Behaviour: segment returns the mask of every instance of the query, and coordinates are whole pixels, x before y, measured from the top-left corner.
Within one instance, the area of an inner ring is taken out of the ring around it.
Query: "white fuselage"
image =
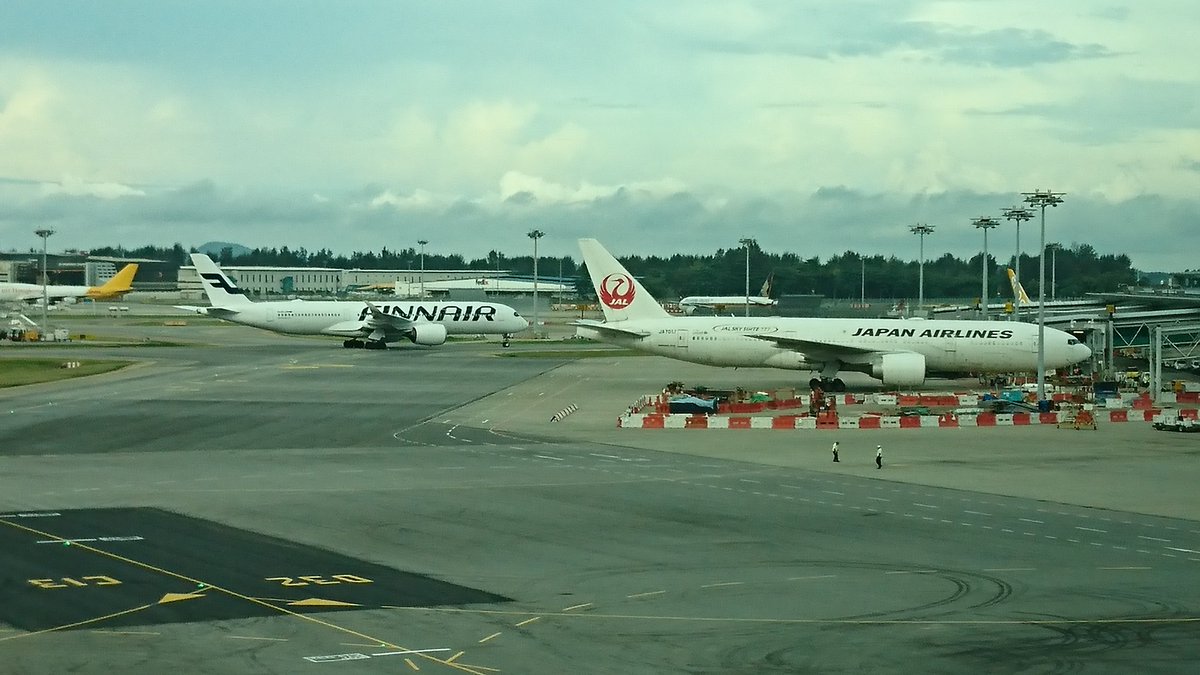
[[[294,300],[283,302],[268,302],[248,303],[227,308],[237,314],[220,314],[221,319],[282,333],[308,335],[332,335],[350,337],[362,335],[362,327],[369,314],[367,303],[348,301],[314,301]],[[446,334],[511,334],[525,329],[528,324],[512,308],[502,304],[469,301],[458,303],[389,302],[375,305],[383,313],[410,319],[418,323],[438,323],[446,326]]]
[[[838,360],[844,369],[861,370],[884,353],[909,352],[923,354],[928,373],[1002,372],[1032,370],[1037,366],[1037,325],[1017,322],[949,321],[910,319],[749,318],[733,317],[676,317],[661,319],[628,320],[608,324],[625,330],[650,333],[643,338],[579,326],[579,335],[684,361],[727,367],[767,367],[804,370],[819,369],[829,361]],[[1046,327],[1045,365],[1049,369],[1060,368],[1086,359],[1091,351],[1065,332]],[[841,354],[834,358],[821,355],[820,346],[809,350],[784,346],[752,335],[790,340],[822,342],[863,350],[862,354]]]
[[[38,284],[14,283],[0,283],[0,301],[6,302],[39,300],[43,298],[43,287]],[[50,300],[58,300],[69,297],[75,298],[87,296],[92,287],[86,286],[74,286],[50,285],[45,287],[45,296]]]
[[[689,314],[697,308],[713,308],[744,307],[748,304],[752,306],[773,306],[777,303],[772,298],[761,296],[715,296],[690,296],[679,300],[679,306]]]

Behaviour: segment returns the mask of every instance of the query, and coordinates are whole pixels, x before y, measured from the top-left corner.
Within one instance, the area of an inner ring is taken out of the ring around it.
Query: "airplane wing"
[[[820,341],[761,334],[747,334],[746,336],[774,343],[779,347],[793,350],[805,355],[808,361],[825,361],[835,359],[845,361],[871,354],[879,353],[879,350],[844,344],[833,341]]]
[[[571,324],[596,330],[618,336],[642,338],[651,334],[651,332],[642,330],[633,330],[622,328],[612,324],[587,320],[577,320]]]
[[[368,339],[375,340],[394,339],[411,331],[415,322],[400,316],[388,314],[380,310],[372,302],[366,302],[369,312],[360,331],[367,334]]]
[[[239,314],[239,311],[225,308],[206,306],[188,306],[173,306],[177,309],[198,314],[210,316],[217,318],[228,318]]]

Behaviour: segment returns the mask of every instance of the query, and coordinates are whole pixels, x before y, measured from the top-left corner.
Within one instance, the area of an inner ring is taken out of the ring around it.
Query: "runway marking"
[[[399,650],[406,650],[406,648],[330,622],[313,615],[302,614],[284,607],[264,602],[253,597],[176,572],[125,556],[93,547],[87,544],[79,544],[75,548],[88,551],[97,555],[176,579],[239,599],[297,619],[315,624],[343,633],[378,643],[388,648]],[[37,631],[4,637],[0,637],[0,641],[32,636],[66,629],[136,612],[154,606],[159,603],[154,603],[125,610],[107,615]],[[50,533],[42,531],[8,520],[0,520],[0,524],[23,530],[28,533],[50,538],[62,538]],[[422,657],[474,675],[482,675],[481,671],[457,664],[452,664],[433,656],[420,654]]]
[[[1169,539],[1139,535],[1138,538],[1152,541],[1156,541],[1160,542],[1169,543],[1172,541]]]
[[[884,574],[887,575],[916,574],[926,574],[937,573],[939,570],[898,570],[894,571],[885,571]]]
[[[964,510],[964,512],[969,514],[976,515],[986,516],[990,516],[993,514],[988,513],[975,511],[971,510]]]
[[[1107,530],[1095,528],[1080,526],[1075,526],[1075,529],[1079,530],[1095,532],[1100,533],[1107,533]]]
[[[534,457],[550,460],[559,461],[566,461],[562,458],[552,456],[540,455],[534,455]]]
[[[647,597],[657,595],[665,594],[667,592],[664,590],[658,590],[656,591],[644,592],[627,595],[626,597],[630,599],[636,598]]]
[[[90,633],[97,634],[126,635],[146,635],[157,636],[162,634],[160,632],[146,631],[134,631],[112,630],[93,629]]]
[[[496,632],[483,638],[478,641],[479,644],[485,643],[501,635],[503,632]]]
[[[1200,553],[1200,551],[1195,550],[1186,548],[1174,547],[1164,547],[1170,550],[1188,553]]]
[[[1006,528],[1001,528],[1001,531],[1007,533],[1014,533],[1014,530]]]
[[[885,498],[881,498],[869,496],[868,495],[867,499],[877,501],[890,502],[891,500]]]
[[[915,501],[912,505],[924,508],[935,509],[939,508],[938,506],[921,503],[917,503]]]
[[[790,581],[807,580],[829,578],[836,578],[837,575],[833,574],[826,574],[824,575],[817,575],[797,577],[791,577],[786,580]]]
[[[596,453],[589,453],[591,456],[604,458],[609,459],[620,459],[620,456],[611,455]]]
[[[225,638],[230,639],[255,640],[270,641],[275,641],[280,642],[289,641],[288,639],[282,638],[262,637],[252,636],[229,635]]]
[[[843,492],[829,490],[822,491],[829,494],[840,495],[844,496]]]
[[[741,478],[743,479],[739,479],[739,482],[751,483],[755,484],[759,484],[762,482],[761,481],[749,479]]]
[[[734,586],[740,585],[744,585],[745,582],[736,581],[732,582],[721,582],[710,584],[700,586],[700,588],[712,588]]]
[[[1024,567],[1012,567],[1010,568],[985,568],[981,571],[990,572],[999,572],[1022,571],[1035,571],[1036,568]]]
[[[1099,570],[1122,571],[1147,570],[1153,569],[1148,566],[1115,566],[1113,567],[1098,567]]]
[[[526,625],[540,620],[541,616],[537,616],[524,620],[515,624],[516,627],[522,627]]]
[[[570,612],[574,610],[585,608],[593,606],[593,603],[587,602],[589,603],[583,603],[564,608],[560,612]]]
[[[1039,520],[1035,519],[1024,518],[1020,518],[1017,520],[1024,522],[1026,522],[1038,524],[1044,524],[1044,521]]]
[[[805,490],[809,488],[807,488],[800,486],[785,484],[781,484],[781,487],[792,489],[803,490]]]

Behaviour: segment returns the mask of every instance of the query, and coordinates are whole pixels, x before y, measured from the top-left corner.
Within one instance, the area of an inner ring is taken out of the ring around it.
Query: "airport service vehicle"
[[[126,265],[104,284],[96,286],[47,285],[43,294],[43,286],[39,284],[15,283],[0,283],[0,302],[40,302],[44,296],[49,302],[72,301],[79,299],[108,300],[120,298],[132,290],[131,284],[139,266],[133,262]]]
[[[771,307],[777,305],[777,301],[770,297],[773,275],[769,275],[763,284],[757,296],[690,296],[682,298],[678,304],[685,314],[691,315],[701,308],[708,309],[721,313],[730,308],[746,308],[747,304],[753,307]]]
[[[1029,371],[1037,368],[1038,328],[1035,324],[954,320],[797,318],[779,317],[672,317],[628,271],[596,239],[582,239],[578,242],[606,320],[576,320],[579,335],[629,348],[684,361],[726,367],[765,367],[818,372],[808,384],[837,392],[846,386],[836,375],[843,370],[863,372],[889,385],[906,386],[919,385],[928,377],[971,373]],[[1087,359],[1092,351],[1068,333],[1045,327],[1045,365],[1050,369],[1065,367]]]
[[[1200,432],[1200,423],[1196,420],[1179,418],[1174,414],[1159,413],[1155,415],[1152,419],[1153,428],[1157,430],[1164,430],[1182,432]]]
[[[479,302],[389,302],[378,304],[362,301],[309,301],[301,300],[252,302],[206,254],[191,254],[192,259],[212,307],[177,306],[178,308],[279,333],[303,335],[328,335],[346,338],[342,345],[347,348],[385,349],[388,343],[407,339],[415,344],[429,346],[442,345],[451,334],[501,334],[506,347],[511,335],[528,327],[528,322],[511,307],[500,303]]]

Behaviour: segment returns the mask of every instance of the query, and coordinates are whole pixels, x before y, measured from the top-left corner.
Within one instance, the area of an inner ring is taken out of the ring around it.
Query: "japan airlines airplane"
[[[1030,371],[1037,368],[1037,325],[1024,323],[912,319],[672,317],[610,253],[595,239],[580,239],[579,246],[601,304],[606,321],[580,320],[575,323],[581,336],[684,361],[728,367],[768,367],[820,372],[821,379],[813,378],[809,385],[836,391],[844,390],[845,384],[835,377],[840,370],[864,372],[888,385],[908,386],[921,384],[929,376],[990,372]],[[1088,359],[1091,350],[1066,332],[1045,327],[1045,362],[1048,369],[1064,367]]]
[[[179,306],[179,308],[279,333],[306,335],[327,335],[344,337],[343,347],[351,348],[385,349],[387,343],[406,339],[416,344],[430,346],[443,344],[450,334],[501,334],[506,346],[511,335],[528,327],[528,322],[512,308],[504,304],[485,302],[388,302],[377,305],[370,302],[344,301],[309,301],[301,300],[253,302],[217,266],[207,255],[193,253],[191,257],[212,307]]]
[[[772,275],[768,275],[757,296],[691,296],[683,298],[679,301],[679,305],[686,315],[692,315],[698,308],[712,309],[718,312],[722,312],[729,307],[745,308],[747,304],[751,306],[777,306],[777,301],[771,298]]]
[[[51,302],[86,298],[96,300],[106,300],[117,299],[132,290],[131,283],[139,267],[135,262],[126,265],[104,284],[97,286],[46,285],[45,290],[46,298]],[[23,302],[40,301],[43,297],[43,286],[39,284],[15,283],[0,283],[0,301],[14,301]]]

